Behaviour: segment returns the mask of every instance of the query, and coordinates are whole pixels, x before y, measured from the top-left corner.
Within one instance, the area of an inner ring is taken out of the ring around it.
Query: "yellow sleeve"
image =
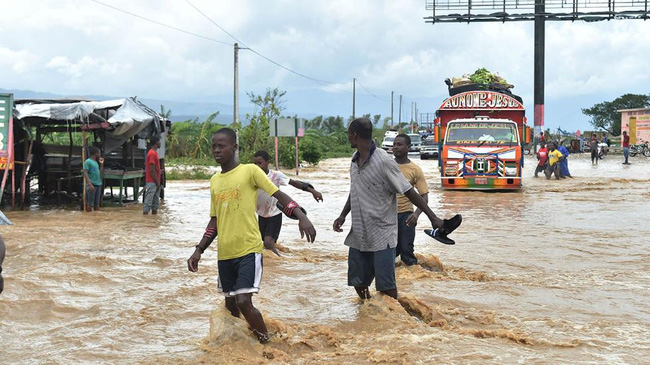
[[[252,177],[254,183],[257,188],[262,190],[266,192],[270,196],[276,193],[279,189],[268,177],[263,171],[263,170],[258,167],[254,165],[251,165]]]
[[[422,170],[419,166],[416,165],[415,178],[415,187],[420,195],[426,194],[429,192],[427,183]]]
[[[217,215],[217,208],[215,203],[215,199],[214,192],[215,191],[214,186],[215,183],[212,178],[210,181],[210,217],[216,217]]]

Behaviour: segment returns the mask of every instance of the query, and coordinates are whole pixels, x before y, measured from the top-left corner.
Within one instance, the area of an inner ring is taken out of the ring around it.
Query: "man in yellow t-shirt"
[[[553,173],[558,181],[560,178],[560,166],[559,161],[565,157],[558,151],[555,142],[548,142],[548,165],[545,174],[547,179],[550,179]]]
[[[314,242],[316,231],[300,206],[275,186],[261,169],[252,164],[241,164],[234,158],[237,147],[235,130],[223,127],[212,136],[212,153],[217,163],[221,165],[221,172],[214,175],[210,182],[210,192],[211,198],[210,219],[204,235],[188,262],[188,269],[192,272],[198,271],[198,263],[203,253],[218,235],[218,289],[226,296],[225,305],[232,315],[238,317],[242,314],[261,343],[267,343],[269,339],[268,332],[262,316],[252,303],[252,293],[258,293],[262,274],[262,252],[263,246],[257,222],[256,207],[258,189],[265,191],[269,195],[275,197],[282,206],[284,214],[299,220],[299,228],[302,238],[305,234],[309,242]]]
[[[403,263],[409,266],[417,263],[417,259],[414,254],[414,248],[415,228],[419,217],[422,212],[420,209],[413,211],[413,205],[407,197],[402,194],[397,194],[398,216],[398,240],[396,248],[396,256],[400,256]],[[428,204],[428,185],[420,167],[411,161],[408,157],[408,152],[411,145],[411,140],[409,136],[405,134],[400,134],[395,137],[393,144],[393,154],[400,170],[404,176],[417,191],[424,201]]]

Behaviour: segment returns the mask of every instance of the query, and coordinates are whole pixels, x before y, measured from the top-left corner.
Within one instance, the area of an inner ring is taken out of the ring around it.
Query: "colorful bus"
[[[525,109],[521,100],[518,96],[501,92],[488,90],[474,90],[455,94],[444,101],[436,113],[435,128],[435,137],[439,144],[439,162],[442,188],[448,189],[493,190],[513,190],[520,189],[524,162],[524,145],[529,142],[529,131],[526,125]]]

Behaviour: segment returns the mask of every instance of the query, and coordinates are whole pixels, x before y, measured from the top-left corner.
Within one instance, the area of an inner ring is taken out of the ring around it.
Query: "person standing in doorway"
[[[263,190],[259,190],[256,207],[260,232],[264,243],[264,247],[279,255],[276,248],[276,244],[282,227],[282,212],[277,206],[277,199],[269,195]],[[255,153],[253,157],[253,163],[262,169],[267,176],[278,188],[282,185],[290,185],[294,187],[310,193],[317,202],[323,202],[322,194],[316,190],[311,184],[296,180],[291,179],[279,170],[270,170],[269,165],[270,157],[267,151],[260,150]]]
[[[417,264],[417,259],[414,253],[414,247],[415,231],[418,219],[423,210],[419,209],[413,210],[413,205],[405,195],[401,194],[397,194],[398,215],[398,239],[396,249],[396,256],[400,256],[402,262],[408,266]],[[418,165],[414,163],[408,158],[408,154],[411,144],[411,140],[409,136],[405,134],[400,134],[395,137],[393,147],[393,155],[401,172],[408,181],[416,190],[426,204],[428,204],[428,185],[422,170]]]
[[[160,148],[160,141],[158,137],[152,137],[150,140],[150,148],[146,156],[145,165],[145,182],[143,212],[144,215],[148,215],[150,211],[154,215],[158,213],[160,188],[161,184],[160,163],[159,156],[157,152],[158,148]]]
[[[85,212],[98,211],[102,192],[102,182],[99,163],[101,158],[101,151],[96,147],[93,146],[89,148],[89,158],[84,162],[83,171],[84,180],[87,184],[86,191]]]
[[[627,132],[628,131],[623,131],[623,135],[622,142],[623,151],[625,162],[624,160],[623,164],[627,165],[631,164],[628,161],[629,156],[629,152],[630,138]]]
[[[462,217],[458,215],[449,220],[443,220],[437,217],[402,174],[396,162],[383,150],[378,148],[372,141],[372,122],[367,118],[357,118],[350,123],[348,129],[348,139],[352,148],[357,149],[351,160],[350,175],[350,192],[341,214],[333,223],[334,231],[341,232],[347,215],[352,212],[352,222],[350,231],[345,240],[345,245],[349,247],[348,262],[348,285],[354,287],[360,299],[370,299],[369,285],[374,281],[377,291],[394,298],[398,296],[395,274],[395,249],[397,245],[397,205],[396,194],[404,194],[407,198],[427,215],[433,227],[438,229],[445,237],[462,223]]]

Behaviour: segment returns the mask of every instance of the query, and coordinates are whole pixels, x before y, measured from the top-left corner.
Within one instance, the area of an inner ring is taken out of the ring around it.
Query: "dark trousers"
[[[408,227],[406,224],[407,219],[413,212],[404,212],[402,213],[398,213],[398,240],[396,248],[396,257],[400,256],[402,261],[407,265],[412,265],[417,264],[417,259],[414,254],[414,242],[416,227]]]

